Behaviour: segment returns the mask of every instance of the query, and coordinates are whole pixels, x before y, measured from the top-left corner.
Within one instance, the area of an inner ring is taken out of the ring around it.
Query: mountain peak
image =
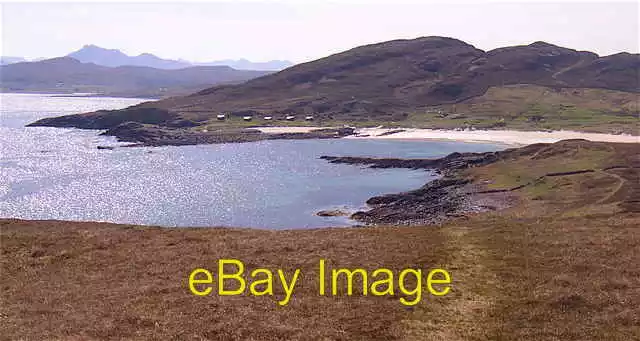
[[[106,49],[93,44],[85,44],[82,48],[67,55],[67,56],[78,60],[84,63],[93,63],[99,65],[110,67],[129,66],[144,66],[162,69],[177,69],[191,66],[191,64],[172,60],[165,60],[148,53],[144,53],[134,57],[128,55],[117,49]]]
[[[278,71],[293,65],[292,62],[285,60],[274,60],[263,62],[253,62],[244,58],[236,60],[222,60],[210,62],[198,63],[192,63],[182,59],[176,60],[168,59],[164,59],[148,52],[142,53],[136,56],[130,56],[117,49],[109,49],[98,46],[94,44],[85,44],[82,48],[66,55],[84,63],[93,63],[98,65],[110,67],[127,66],[143,66],[162,69],[180,69],[195,66],[228,66],[234,69],[241,70],[274,71]]]
[[[80,49],[69,54],[67,56],[75,59],[81,62],[113,67],[114,66],[118,66],[127,56],[119,50],[113,49],[107,49],[91,44],[87,44]]]
[[[92,44],[85,44],[81,49],[74,52],[85,51],[98,51],[113,52],[122,53],[120,50],[116,49],[109,49],[105,48]]]
[[[548,47],[558,48],[559,46],[546,42],[542,41],[537,41],[530,44],[528,45],[531,47],[537,47],[541,48]]]

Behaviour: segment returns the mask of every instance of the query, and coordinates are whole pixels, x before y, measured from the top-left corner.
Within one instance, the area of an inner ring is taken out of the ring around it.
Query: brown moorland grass
[[[527,154],[463,172],[478,182],[489,181],[493,187],[510,186],[522,179],[539,178],[543,173],[594,169],[589,173],[546,177],[512,193],[518,196],[518,205],[503,211],[470,215],[437,227],[390,227],[271,231],[247,229],[164,228],[77,222],[0,220],[1,264],[0,340],[13,340],[632,340],[640,338],[640,192],[638,185],[640,147],[636,144],[613,144],[567,141],[547,146],[534,155]],[[317,292],[317,261],[323,257],[336,267],[373,269],[384,267],[396,270],[413,267],[425,270],[441,266],[452,274],[452,293],[442,297],[429,296],[423,287],[423,300],[413,308],[399,304],[399,294],[392,297],[358,296],[320,297]],[[186,278],[196,266],[215,270],[218,258],[238,258],[249,268],[282,268],[290,275],[296,267],[303,272],[289,305],[281,308],[275,301],[284,294],[276,284],[276,297],[230,296],[195,297],[188,292]]]

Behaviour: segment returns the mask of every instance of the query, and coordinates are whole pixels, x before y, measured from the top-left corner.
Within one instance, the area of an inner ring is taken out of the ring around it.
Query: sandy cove
[[[471,142],[492,142],[513,145],[526,145],[536,143],[552,143],[569,139],[583,139],[596,142],[640,143],[640,136],[622,134],[620,135],[597,133],[591,133],[571,131],[525,131],[503,130],[474,130],[470,131],[422,129],[410,128],[358,128],[355,135],[344,137],[351,139],[360,139],[364,138],[375,139],[394,139],[398,140],[407,139],[442,140],[449,140]],[[291,133],[307,133],[320,128],[316,127],[258,127],[257,129],[264,133],[274,134]]]

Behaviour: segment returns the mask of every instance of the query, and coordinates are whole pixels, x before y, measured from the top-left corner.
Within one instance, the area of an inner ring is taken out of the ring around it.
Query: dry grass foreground
[[[532,155],[527,154],[464,172],[492,189],[527,183],[531,184],[513,192],[519,198],[517,206],[501,212],[478,214],[456,220],[440,227],[400,228],[393,227],[272,231],[244,229],[173,229],[90,223],[1,220],[1,266],[0,339],[7,340],[640,340],[640,161],[640,146],[570,141],[547,146]],[[318,259],[326,258],[339,267],[390,268],[445,268],[453,275],[452,292],[444,297],[424,296],[420,304],[410,308],[400,304],[397,297],[320,297],[312,281],[304,281],[304,277],[315,278]],[[248,296],[196,297],[188,292],[186,278],[194,267],[214,268],[218,258],[239,258],[251,269],[264,267],[289,271],[301,267],[303,275],[289,305],[281,308],[273,298]],[[586,173],[540,177],[543,173],[592,169]]]

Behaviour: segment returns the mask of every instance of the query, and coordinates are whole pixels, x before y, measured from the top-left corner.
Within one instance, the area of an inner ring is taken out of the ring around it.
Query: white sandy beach
[[[253,128],[259,130],[264,133],[278,134],[283,133],[307,133],[316,130],[323,129],[323,127],[301,127],[295,126],[297,127],[259,127]]]
[[[592,141],[607,142],[630,143],[640,143],[640,136],[628,135],[620,135],[596,133],[591,133],[571,131],[554,131],[550,132],[536,131],[492,130],[480,130],[466,131],[401,128],[361,128],[357,130],[357,135],[345,137],[349,139],[404,139],[447,140],[471,142],[491,142],[512,145],[526,145],[536,143],[551,143],[567,139],[583,139]],[[257,129],[265,133],[304,133],[319,129],[318,127],[262,127]],[[381,136],[381,134],[400,129],[405,131]]]

